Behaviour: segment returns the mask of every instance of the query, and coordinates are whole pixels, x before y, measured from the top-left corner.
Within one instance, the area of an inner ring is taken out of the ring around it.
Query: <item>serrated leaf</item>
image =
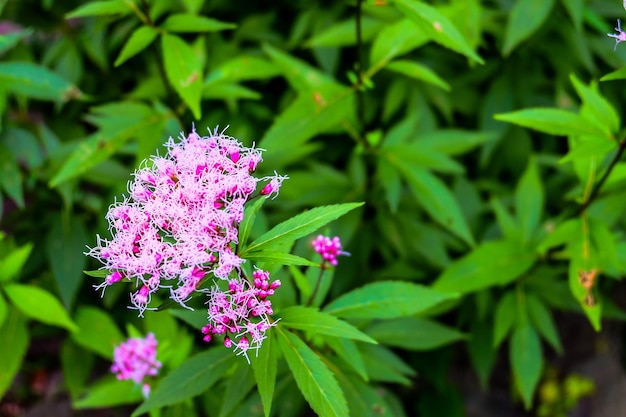
[[[200,60],[189,45],[178,36],[165,34],[161,38],[162,42],[163,62],[167,78],[170,84],[176,91],[190,108],[195,118],[200,120],[201,114],[200,102],[202,90],[202,64]]]
[[[152,27],[148,26],[142,26],[133,32],[128,40],[124,45],[114,64],[115,68],[127,60],[142,51],[152,43],[158,34],[158,31]]]
[[[311,407],[320,417],[344,417],[349,415],[347,404],[344,396],[334,376],[321,359],[300,339],[294,334],[277,328],[277,335],[280,347],[300,391]]]
[[[531,408],[534,393],[540,378],[543,365],[543,359],[541,346],[539,338],[535,330],[529,325],[517,326],[510,340],[510,360],[514,378],[527,410]]]
[[[319,266],[319,264],[308,260],[308,259],[295,255],[277,251],[267,251],[258,251],[246,253],[242,258],[257,262],[261,262],[280,265],[288,265],[311,266]]]
[[[504,121],[556,136],[576,136],[587,135],[603,137],[605,136],[602,131],[579,115],[565,110],[553,108],[532,108],[506,113],[502,113],[494,115],[495,120]]]
[[[222,403],[218,417],[227,417],[232,415],[236,407],[244,401],[250,391],[255,386],[255,381],[251,367],[246,363],[240,363],[227,380],[225,386]]]
[[[236,356],[232,352],[222,347],[215,347],[193,356],[162,379],[160,383],[145,402],[132,413],[133,417],[156,408],[174,404],[193,397],[206,391],[222,378]]]
[[[263,405],[264,415],[269,417],[270,413],[275,389],[277,369],[277,346],[274,334],[272,331],[264,341],[256,356],[252,355],[250,358],[251,365],[253,369],[257,386]]]
[[[315,334],[322,334],[344,338],[363,341],[369,343],[376,343],[376,341],[352,325],[334,316],[324,312],[321,312],[316,308],[300,306],[292,306],[280,311],[281,320],[279,325],[294,329],[303,330]]]
[[[94,307],[80,307],[76,313],[75,322],[80,331],[72,333],[72,339],[79,345],[102,356],[106,359],[112,359],[114,348],[125,339],[110,315],[101,310]]]
[[[3,398],[5,393],[12,383],[17,372],[21,368],[22,362],[26,354],[29,343],[29,335],[25,320],[17,311],[10,309],[7,318],[0,327],[0,340],[4,341],[0,345],[0,356],[3,360],[0,360],[0,398]]]
[[[395,353],[390,349],[382,345],[367,344],[359,346],[369,376],[372,381],[392,382],[408,386],[412,383],[409,377],[415,376],[416,372]]]
[[[112,407],[129,404],[135,404],[141,402],[143,398],[142,390],[140,385],[135,383],[131,380],[121,381],[112,376],[107,376],[98,381],[85,392],[85,396],[73,402],[73,407],[77,409],[82,409]]]
[[[352,318],[392,318],[413,315],[427,310],[443,302],[457,298],[458,294],[440,292],[424,286],[407,282],[393,281],[385,281],[369,284],[342,295],[328,304],[323,311],[339,317]]]
[[[343,359],[345,363],[349,366],[365,381],[369,381],[369,378],[363,358],[357,346],[356,342],[342,337],[325,336],[324,339],[328,345],[339,357]]]
[[[429,68],[416,62],[405,60],[397,60],[387,64],[385,68],[407,76],[411,78],[423,81],[441,88],[445,91],[450,91],[451,88],[449,84]]]
[[[463,36],[447,17],[442,14],[435,8],[427,4],[411,0],[394,0],[396,6],[401,12],[415,23],[434,41],[444,46],[462,54],[481,64],[485,61],[472,49]]]
[[[530,269],[535,262],[536,256],[534,251],[524,248],[520,243],[502,240],[483,243],[475,248],[472,252],[451,264],[434,283],[432,288],[439,291],[453,291],[464,293],[476,291],[496,285],[505,285],[518,278]]]
[[[457,330],[443,325],[433,321],[416,317],[405,317],[394,319],[377,321],[364,329],[366,333],[378,341],[382,344],[412,350],[431,350],[465,338],[466,336]]]
[[[515,191],[515,203],[517,220],[521,228],[523,242],[528,243],[539,225],[543,213],[544,197],[544,192],[543,187],[535,158],[531,158],[526,169],[519,182]]]
[[[518,320],[518,310],[516,294],[514,291],[508,291],[502,296],[497,305],[494,314],[494,322],[493,345],[494,347],[498,347],[508,335]]]
[[[161,26],[161,29],[172,32],[183,33],[212,32],[236,28],[237,24],[225,22],[203,16],[191,14],[173,14],[168,16]]]
[[[10,92],[23,95],[28,98],[63,102],[72,99],[80,98],[82,94],[78,88],[57,74],[42,66],[25,62],[2,62],[0,65],[0,83]]]
[[[62,327],[74,332],[79,329],[70,318],[60,302],[50,293],[40,288],[28,285],[18,284],[10,284],[4,286],[4,290],[11,302],[23,313],[27,316],[33,319],[44,323]]]
[[[562,353],[563,351],[560,341],[557,329],[550,311],[534,294],[526,294],[526,303],[530,319],[533,326],[558,353]]]
[[[297,239],[312,233],[327,224],[352,210],[361,206],[365,203],[345,203],[333,205],[317,207],[295,216],[279,224],[258,238],[242,251],[241,256],[245,258],[248,253],[263,251],[284,251]]]
[[[2,254],[2,259],[0,259],[0,282],[4,282],[13,280],[18,277],[30,255],[34,246],[32,243],[27,243],[10,251],[10,252]]]
[[[444,183],[438,178],[425,169],[409,164],[400,159],[395,159],[391,161],[401,171],[413,194],[427,213],[436,221],[451,232],[465,241],[469,245],[474,247],[475,244],[473,237],[457,201]]]
[[[515,3],[509,15],[504,42],[503,53],[506,56],[510,54],[512,50],[522,42],[528,38],[541,26],[548,16],[554,4],[554,0],[518,0]]]
[[[345,372],[335,366],[334,370],[339,383],[346,397],[348,404],[351,416],[366,417],[394,417],[398,416],[390,405],[385,400],[387,393],[378,387],[371,386],[356,378],[351,374]]]
[[[83,5],[66,14],[66,18],[68,19],[91,16],[98,16],[120,14],[129,14],[132,10],[123,0],[111,0],[109,1],[94,1]]]

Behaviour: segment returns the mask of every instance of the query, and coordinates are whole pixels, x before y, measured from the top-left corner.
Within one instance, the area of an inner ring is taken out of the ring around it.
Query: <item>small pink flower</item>
[[[340,239],[338,236],[332,238],[321,235],[318,235],[315,240],[313,240],[312,244],[316,252],[322,255],[323,263],[327,262],[331,265],[334,266],[338,265],[337,256],[342,255],[350,255],[348,252],[342,251],[342,247]]]
[[[156,376],[162,364],[156,360],[157,346],[157,341],[151,332],[144,338],[130,338],[115,348],[113,363],[111,367],[111,372],[114,373],[119,380],[132,380],[138,384],[142,384],[144,378]],[[142,389],[145,399],[149,395],[150,387],[148,383],[143,383]]]

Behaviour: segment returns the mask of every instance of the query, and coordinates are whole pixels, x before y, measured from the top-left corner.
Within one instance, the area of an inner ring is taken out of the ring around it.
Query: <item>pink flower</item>
[[[245,279],[231,279],[228,283],[228,290],[224,291],[217,285],[210,291],[208,305],[208,324],[202,328],[205,342],[210,342],[215,334],[225,334],[224,346],[228,348],[234,347],[234,351],[247,357],[247,350],[260,348],[263,341],[266,337],[265,332],[276,323],[269,320],[268,316],[273,314],[271,303],[268,299],[280,285],[280,281],[269,282],[269,272],[257,269],[253,273],[253,283],[251,284]]]
[[[327,262],[331,265],[334,266],[338,265],[337,256],[342,255],[349,255],[349,252],[342,251],[342,247],[340,239],[338,236],[332,238],[321,235],[318,235],[315,240],[313,240],[312,244],[316,252],[322,255],[323,263]]]
[[[144,338],[130,338],[115,348],[113,363],[111,367],[111,372],[115,374],[118,380],[132,380],[138,384],[142,384],[142,392],[147,399],[150,389],[149,383],[143,383],[144,378],[156,376],[162,364],[156,360],[156,355],[157,341],[151,332]]]
[[[106,216],[112,237],[111,241],[97,236],[97,244],[87,254],[99,260],[110,273],[102,284],[96,287],[103,290],[124,278],[135,282],[137,291],[131,295],[131,304],[142,314],[148,307],[152,294],[162,288],[167,288],[172,299],[184,306],[193,293],[200,290],[205,280],[215,278],[228,280],[233,274],[239,276],[242,260],[235,252],[239,234],[239,224],[243,219],[245,204],[251,200],[259,182],[268,182],[258,194],[269,196],[277,193],[285,177],[277,175],[258,179],[252,175],[261,160],[262,149],[246,146],[216,129],[209,136],[200,137],[195,131],[176,140],[170,138],[166,144],[168,151],[165,156],[155,156],[143,162],[128,185],[129,196],[111,206]]]
[[[617,26],[614,30],[619,33],[615,34],[611,34],[611,33],[606,34],[610,37],[615,38],[616,42],[614,49],[615,50],[617,46],[620,42],[622,42],[626,41],[626,32],[622,31],[621,28],[621,22],[619,18],[617,21]],[[625,9],[626,7],[626,2],[625,4]]]

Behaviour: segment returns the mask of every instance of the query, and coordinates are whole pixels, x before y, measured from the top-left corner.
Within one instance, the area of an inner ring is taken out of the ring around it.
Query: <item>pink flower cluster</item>
[[[323,263],[327,262],[331,265],[334,266],[338,265],[337,256],[342,255],[349,255],[349,252],[342,251],[342,247],[340,239],[338,236],[331,238],[323,235],[319,235],[311,242],[316,252],[322,255]]]
[[[119,380],[132,380],[138,384],[142,384],[145,377],[156,376],[162,364],[156,360],[156,355],[157,341],[151,332],[144,338],[130,338],[115,348],[113,362],[111,370]],[[142,388],[143,395],[147,398],[150,391],[150,387],[148,383],[143,383]]]
[[[208,313],[209,317],[208,324],[202,328],[205,342],[210,342],[214,335],[224,335],[224,345],[228,348],[232,347],[247,358],[247,350],[260,348],[263,341],[266,337],[265,332],[276,323],[270,321],[268,316],[273,314],[271,301],[268,299],[281,284],[279,280],[269,282],[269,272],[258,269],[253,272],[253,284],[244,279],[231,279],[228,284],[228,291],[224,291],[216,285],[210,292]]]
[[[113,239],[97,238],[97,244],[87,254],[100,260],[110,273],[98,288],[105,288],[125,278],[135,281],[138,289],[131,296],[131,302],[141,316],[148,305],[152,294],[160,288],[169,288],[171,299],[183,305],[208,277],[213,276],[227,281],[234,269],[238,271],[243,260],[235,254],[239,225],[243,218],[245,203],[251,199],[259,181],[269,181],[256,196],[277,194],[284,177],[276,175],[258,179],[252,175],[262,159],[260,148],[246,148],[235,139],[216,131],[209,136],[201,138],[195,131],[179,140],[170,139],[167,144],[168,152],[164,157],[156,156],[143,162],[128,185],[129,196],[111,206],[106,216]]]
[[[620,42],[622,42],[626,41],[626,32],[622,31],[621,26],[621,22],[619,18],[617,21],[617,26],[614,30],[618,33],[617,34],[607,33],[608,36],[613,38],[617,41],[616,42],[614,49],[615,50],[617,46]],[[625,9],[626,7],[626,1],[625,3]]]

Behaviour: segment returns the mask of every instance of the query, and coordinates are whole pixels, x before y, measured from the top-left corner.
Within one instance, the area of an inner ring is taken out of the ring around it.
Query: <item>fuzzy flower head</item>
[[[278,280],[270,281],[268,272],[257,269],[253,273],[253,279],[252,283],[245,279],[233,279],[228,282],[228,290],[224,291],[216,285],[209,293],[208,310],[208,324],[201,329],[204,335],[204,341],[210,342],[214,335],[224,335],[224,345],[228,348],[233,348],[236,353],[244,355],[248,359],[247,352],[250,348],[258,350],[266,337],[265,332],[276,323],[270,321],[268,316],[273,314],[272,304],[269,298],[282,283]]]
[[[338,236],[331,238],[323,235],[319,235],[312,241],[312,245],[315,251],[321,255],[323,260],[323,264],[327,262],[328,263],[333,266],[338,265],[337,256],[342,255],[350,255],[348,252],[342,251],[342,247],[340,239]]]
[[[262,149],[244,146],[237,140],[216,131],[202,138],[195,131],[176,140],[171,138],[166,144],[168,151],[165,156],[155,156],[143,162],[128,185],[129,196],[113,204],[106,215],[112,240],[97,237],[97,245],[86,253],[101,261],[104,269],[112,271],[98,288],[103,289],[123,279],[135,282],[136,290],[131,296],[132,308],[138,309],[140,315],[147,309],[152,295],[160,288],[168,288],[172,299],[183,305],[208,277],[228,280],[233,272],[239,271],[243,260],[234,253],[238,240],[239,225],[243,218],[245,204],[254,197],[275,195],[285,177],[276,175],[259,179],[253,175],[262,158]],[[254,196],[259,181],[263,183],[259,192]]]
[[[614,49],[615,50],[617,46],[620,42],[622,42],[626,41],[626,32],[622,31],[621,26],[621,22],[619,18],[617,21],[617,26],[614,30],[618,33],[617,34],[607,33],[608,36],[613,38],[617,41],[616,42]],[[625,3],[625,9],[626,7],[626,1]]]
[[[156,360],[157,341],[151,332],[144,338],[130,338],[115,348],[113,363],[111,367],[111,372],[114,373],[119,380],[132,380],[137,384],[142,384],[142,391],[145,398],[149,396],[150,386],[148,383],[143,383],[144,378],[156,376],[162,364]]]

